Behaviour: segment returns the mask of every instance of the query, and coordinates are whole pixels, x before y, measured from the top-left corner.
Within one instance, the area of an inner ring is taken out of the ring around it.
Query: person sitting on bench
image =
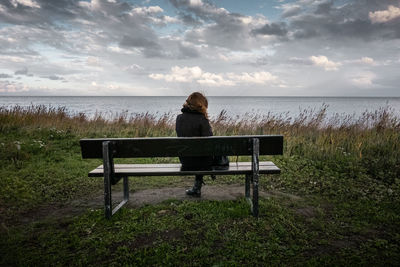
[[[183,105],[182,114],[178,115],[176,121],[176,132],[178,137],[188,137],[211,136],[213,135],[212,129],[208,119],[208,115],[207,111],[208,107],[208,100],[204,95],[198,92],[191,93]],[[218,157],[218,158],[207,156],[209,157],[179,157],[182,166],[182,170],[211,170],[216,160],[218,165],[224,165],[229,166],[229,162],[227,157]],[[188,196],[201,197],[201,190],[203,183],[203,175],[196,175],[193,187],[185,191]]]

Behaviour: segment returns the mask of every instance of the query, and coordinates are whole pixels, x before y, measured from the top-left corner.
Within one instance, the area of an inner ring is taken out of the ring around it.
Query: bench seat
[[[181,171],[181,164],[114,164],[115,177],[136,176],[180,176],[201,174],[206,175],[215,174],[213,175],[218,175],[251,174],[252,168],[251,162],[231,162],[229,168],[225,170],[217,170],[195,171]],[[269,161],[259,162],[259,174],[279,174],[280,170],[273,162]],[[95,169],[88,173],[88,177],[104,177],[103,166],[102,164]]]

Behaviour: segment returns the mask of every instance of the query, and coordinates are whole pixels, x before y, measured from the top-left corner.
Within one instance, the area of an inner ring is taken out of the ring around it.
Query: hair
[[[201,93],[199,92],[195,92],[191,94],[190,94],[183,105],[183,107],[189,108],[189,109],[200,112],[201,113],[208,119],[208,115],[207,111],[208,107],[208,102],[207,98]]]

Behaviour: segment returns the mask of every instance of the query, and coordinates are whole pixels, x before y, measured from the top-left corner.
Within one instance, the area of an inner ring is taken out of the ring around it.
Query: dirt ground
[[[162,188],[141,190],[134,192],[130,192],[130,198],[127,205],[130,207],[140,207],[147,204],[156,204],[170,199],[195,201],[210,200],[220,201],[227,200],[234,200],[244,196],[244,185],[232,185],[210,185],[203,186],[201,198],[187,196],[184,191],[191,187],[168,187]],[[299,197],[294,195],[283,193],[278,191],[270,192],[265,192],[259,189],[259,197],[263,198],[276,197],[286,197],[295,200],[301,199]],[[103,194],[96,197],[83,204],[92,207],[98,208],[103,207],[104,198]],[[123,196],[122,191],[112,191],[112,199],[117,202],[122,200]]]
[[[209,185],[203,186],[201,198],[190,197],[185,194],[185,190],[189,187],[169,187],[152,189],[140,190],[134,192],[130,191],[130,198],[127,206],[133,208],[141,207],[148,204],[150,205],[173,199],[178,200],[200,201],[207,200],[223,201],[224,200],[234,200],[244,196],[244,185],[232,184],[234,185]],[[100,192],[93,197],[89,197],[84,199],[78,199],[68,203],[43,205],[36,209],[24,212],[15,218],[4,218],[5,222],[1,226],[6,229],[9,224],[24,224],[49,219],[60,219],[78,215],[88,209],[100,209],[104,207],[104,197],[103,192]],[[259,189],[259,198],[266,198],[274,197],[279,198],[287,198],[295,201],[302,199],[298,196],[289,194],[278,191],[272,191],[266,192]],[[112,192],[113,203],[114,207],[123,199],[123,194],[121,189],[117,189]]]

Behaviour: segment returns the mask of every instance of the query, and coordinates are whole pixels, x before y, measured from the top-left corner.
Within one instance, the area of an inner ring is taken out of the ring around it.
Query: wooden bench
[[[92,158],[103,159],[103,164],[88,173],[88,177],[104,177],[104,193],[105,215],[107,220],[129,200],[129,193],[128,176],[187,176],[199,174],[208,175],[245,175],[245,196],[250,203],[252,214],[258,217],[258,194],[259,174],[275,174],[280,173],[280,169],[271,161],[259,162],[259,155],[281,155],[283,151],[283,135],[255,135],[253,136],[223,136],[201,137],[174,137],[152,138],[117,138],[95,139],[81,139],[80,142],[82,154],[82,158],[87,159]],[[232,156],[247,155],[252,156],[252,162],[231,162],[229,168],[222,170],[213,169],[197,171],[181,171],[181,164],[114,164],[114,158],[136,158],[159,157],[170,157],[217,156],[221,155]],[[124,200],[113,209],[112,207],[111,186],[116,184],[121,179],[123,179]],[[253,185],[252,200],[250,196],[250,181]]]

